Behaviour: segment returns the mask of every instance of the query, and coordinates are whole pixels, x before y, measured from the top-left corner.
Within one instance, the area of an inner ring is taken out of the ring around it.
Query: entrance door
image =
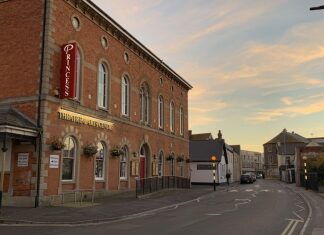
[[[146,178],[145,177],[145,171],[146,167],[145,156],[142,156],[141,154],[140,159],[140,179]]]

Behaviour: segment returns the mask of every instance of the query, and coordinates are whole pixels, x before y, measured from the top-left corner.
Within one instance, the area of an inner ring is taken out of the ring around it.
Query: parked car
[[[245,173],[243,174],[242,174],[240,178],[240,182],[241,184],[246,183],[251,183],[255,182],[253,180],[252,174],[250,173]]]

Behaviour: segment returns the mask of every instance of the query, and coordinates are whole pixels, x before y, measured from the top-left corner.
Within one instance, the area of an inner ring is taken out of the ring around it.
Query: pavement
[[[195,185],[190,189],[172,189],[160,191],[152,194],[143,196],[140,198],[136,198],[135,191],[129,191],[113,194],[104,198],[96,199],[94,203],[86,202],[81,205],[80,203],[71,203],[55,206],[32,208],[10,207],[2,207],[0,215],[0,224],[56,224],[71,224],[75,225],[82,224],[92,224],[126,219],[151,213],[160,210],[173,207],[176,205],[190,203],[209,194],[213,193],[213,186],[209,185]],[[295,191],[303,190],[307,193],[315,193],[307,191],[300,187],[297,187],[293,184],[287,184],[288,187]],[[229,189],[227,185],[221,185],[216,187],[216,191],[225,191]],[[229,186],[231,188],[236,187],[239,183],[234,183]],[[320,194],[316,194],[324,197],[324,194]]]
[[[78,203],[72,203],[55,206],[32,208],[10,207],[3,207],[1,210],[0,219],[0,223],[5,224],[79,224],[90,224],[110,221],[114,221],[136,216],[158,210],[174,206],[178,204],[182,204],[189,203],[213,192],[213,186],[201,185],[195,185],[190,189],[172,189],[160,191],[152,194],[143,196],[140,198],[136,198],[135,191],[128,191],[114,194],[100,199],[96,199],[94,203],[86,202],[81,205]],[[221,191],[229,189],[224,185],[217,186],[216,191]]]

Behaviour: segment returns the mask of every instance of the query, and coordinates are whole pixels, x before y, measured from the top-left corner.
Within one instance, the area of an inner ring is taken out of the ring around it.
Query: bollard
[[[0,211],[2,207],[2,193],[4,192],[0,191]]]

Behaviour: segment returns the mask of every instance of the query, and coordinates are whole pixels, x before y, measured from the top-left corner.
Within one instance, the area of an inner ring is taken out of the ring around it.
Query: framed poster
[[[138,176],[139,174],[139,162],[135,161],[131,161],[131,175],[134,176]]]
[[[29,153],[18,153],[17,166],[18,167],[28,167]]]
[[[59,168],[59,155],[50,155],[49,169],[50,168]]]

